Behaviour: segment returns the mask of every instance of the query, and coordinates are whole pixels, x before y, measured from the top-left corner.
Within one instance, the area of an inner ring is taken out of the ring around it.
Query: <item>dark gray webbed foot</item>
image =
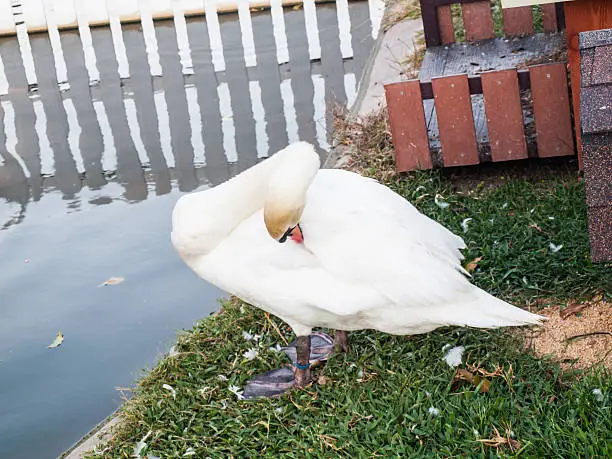
[[[304,387],[311,382],[311,367],[320,365],[326,361],[333,352],[334,348],[334,340],[327,334],[320,332],[315,332],[310,335],[297,337],[295,341],[282,349],[292,362],[292,366],[273,370],[258,375],[247,382],[243,395],[247,399],[254,399],[262,397],[274,397],[287,392],[294,387]]]
[[[334,341],[328,334],[321,332],[315,332],[310,335],[310,358],[309,360],[310,366],[316,366],[321,364],[327,360],[333,353],[334,349]],[[297,339],[287,346],[282,348],[282,350],[289,358],[294,366],[297,360]]]
[[[257,376],[247,382],[243,395],[247,399],[253,399],[262,397],[267,398],[281,395],[293,388],[295,384],[294,371],[292,367],[281,367],[283,368],[268,371]]]

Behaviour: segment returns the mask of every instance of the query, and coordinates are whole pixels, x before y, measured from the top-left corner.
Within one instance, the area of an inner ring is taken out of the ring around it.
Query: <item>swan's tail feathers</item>
[[[493,328],[513,326],[539,325],[547,318],[514,306],[499,299],[491,295],[484,291],[480,290],[477,299],[468,303],[458,304],[455,309],[457,316],[453,318],[456,325],[466,326],[480,328]]]

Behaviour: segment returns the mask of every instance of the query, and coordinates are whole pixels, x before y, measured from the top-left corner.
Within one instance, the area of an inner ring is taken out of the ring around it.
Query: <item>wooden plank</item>
[[[420,0],[421,14],[421,18],[423,23],[424,33],[427,48],[441,45],[440,31],[438,23],[436,5],[432,2],[428,0]]]
[[[444,165],[449,166],[471,165],[479,163],[479,157],[475,132],[471,101],[467,75],[457,75],[436,78],[432,79],[432,83],[439,130],[439,134],[442,150]]]
[[[556,6],[553,4],[546,4],[541,6],[542,13],[543,19],[543,26],[544,32],[550,33],[558,31],[557,23]]]
[[[578,1],[564,3],[566,31],[567,37],[571,77],[571,84],[574,118],[574,125],[576,138],[578,146],[578,154],[580,164],[581,162],[580,117],[580,57],[578,39],[578,34],[585,31],[612,28],[612,2],[609,0],[582,0]]]
[[[396,169],[401,172],[419,169],[432,169],[432,162],[430,153],[426,123],[419,81],[414,79],[410,81],[386,85],[385,89],[393,142],[396,156]]]
[[[538,153],[539,157],[547,157],[573,155],[575,151],[572,130],[567,79],[566,65],[562,63],[555,63],[530,67],[530,73],[534,115],[535,119]]]
[[[527,6],[525,7],[511,8],[502,10],[503,16],[503,22],[504,34],[508,36],[520,36],[534,33],[533,15],[531,6]]]
[[[502,161],[523,159],[528,157],[527,149],[524,132],[522,111],[519,91],[518,76],[516,70],[503,70],[501,71],[485,72],[481,76],[485,105],[492,159],[494,161]]]
[[[451,7],[450,5],[446,5],[437,7],[438,26],[439,26],[440,37],[442,44],[447,44],[455,42],[455,38],[453,21],[452,16]]]
[[[494,26],[491,7],[489,1],[484,1],[480,2],[461,4],[465,31],[466,41],[484,40],[494,38]]]

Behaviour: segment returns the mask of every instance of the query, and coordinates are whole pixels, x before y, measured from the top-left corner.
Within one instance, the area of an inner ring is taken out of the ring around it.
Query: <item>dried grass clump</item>
[[[334,137],[337,149],[344,150],[346,161],[344,168],[375,179],[385,183],[392,180],[398,176],[395,166],[394,151],[391,136],[388,114],[385,106],[380,111],[361,117],[349,114],[345,109],[338,108],[334,110]]]

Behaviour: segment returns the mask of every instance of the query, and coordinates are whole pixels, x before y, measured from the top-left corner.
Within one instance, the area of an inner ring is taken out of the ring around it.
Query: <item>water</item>
[[[341,29],[349,31],[354,58],[342,60],[347,51],[346,35],[341,47],[336,9],[332,4],[316,6],[322,60],[311,63],[303,10],[285,10],[285,21],[290,62],[279,67],[270,12],[252,14],[253,34],[256,66],[247,68],[237,14],[219,16],[226,72],[214,72],[206,23],[200,18],[187,19],[186,26],[193,76],[184,51],[181,57],[173,21],[155,23],[154,31],[158,52],[148,54],[142,30],[137,25],[121,26],[130,78],[121,81],[110,28],[90,29],[101,83],[90,88],[85,53],[77,31],[60,34],[70,90],[59,92],[50,40],[47,34],[30,35],[39,92],[33,97],[27,93],[28,82],[16,38],[0,39],[0,53],[10,89],[8,96],[1,97],[0,164],[0,458],[44,458],[57,456],[118,407],[122,399],[117,387],[127,387],[173,343],[177,329],[188,328],[217,308],[217,299],[224,293],[198,279],[177,257],[169,242],[171,209],[181,193],[217,185],[298,138],[314,142],[324,157],[331,119],[329,107],[334,101],[343,104],[355,97],[356,85],[373,41],[370,13],[367,2],[350,2],[350,28],[344,22]],[[60,329],[66,337],[59,349],[46,349]],[[124,283],[108,287],[98,286],[112,275],[126,278]],[[152,78],[149,63],[157,59],[163,76]]]

